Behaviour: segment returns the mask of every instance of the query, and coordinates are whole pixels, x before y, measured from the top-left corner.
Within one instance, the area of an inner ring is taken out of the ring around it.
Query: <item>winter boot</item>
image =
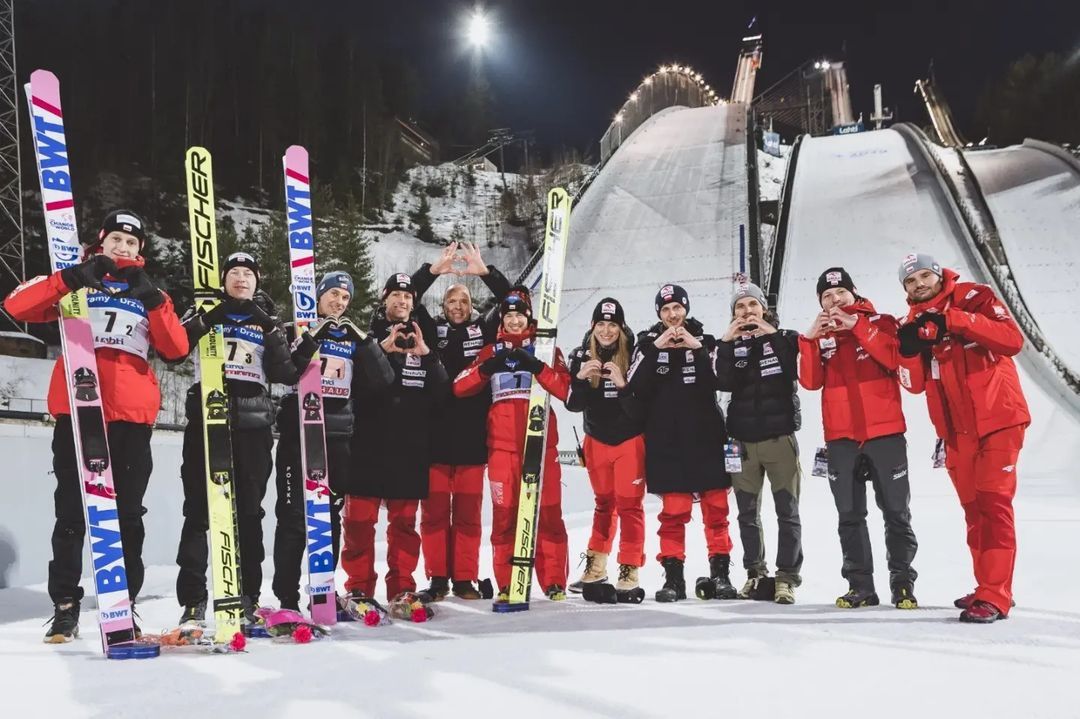
[[[475,588],[472,581],[466,580],[453,580],[452,587],[452,592],[455,597],[466,600],[478,600],[482,598],[482,593]]]
[[[737,597],[740,599],[755,599],[759,590],[759,586],[764,578],[768,578],[768,573],[767,572],[748,572],[748,577],[742,588],[739,591]]]
[[[207,599],[203,599],[195,604],[186,605],[179,621],[181,625],[189,623],[195,623],[204,622],[207,604]]]
[[[56,644],[70,642],[78,636],[79,631],[78,624],[80,609],[80,601],[70,598],[66,598],[54,603],[54,615],[47,623],[52,623],[44,638],[44,642]]]
[[[789,580],[777,577],[775,581],[774,599],[775,603],[785,605],[791,605],[795,603],[794,585]]]
[[[655,601],[667,603],[686,599],[686,585],[684,575],[684,562],[678,558],[668,557],[661,561],[665,574],[665,582],[662,588],[655,593]]]
[[[608,580],[606,569],[608,558],[608,554],[591,550],[586,551],[581,556],[585,563],[585,568],[580,580],[569,585],[569,591],[576,593],[582,593],[584,584],[588,583],[607,582]]]
[[[550,601],[564,601],[566,598],[566,592],[565,588],[559,585],[553,584],[546,588],[545,594]]]
[[[899,609],[914,609],[918,608],[918,603],[913,591],[913,583],[909,581],[905,582],[900,582],[892,586],[891,595],[892,602],[895,607]]]
[[[422,602],[426,604],[433,602],[442,601],[450,592],[450,582],[448,577],[435,576],[431,578],[431,585],[426,589],[422,590],[418,593]]]
[[[739,592],[731,585],[729,573],[730,559],[729,555],[718,555],[710,556],[710,578],[699,578],[696,583],[695,592],[699,599],[736,599]]]
[[[969,607],[961,613],[959,620],[964,623],[978,623],[985,624],[992,623],[999,620],[1007,619],[1007,615],[1002,613],[998,608],[988,602],[980,600],[974,600]]]
[[[968,609],[974,600],[975,592],[972,592],[962,597],[954,600],[954,607],[961,609]],[[1011,600],[1011,608],[1016,606],[1015,600]]]
[[[848,609],[863,607],[875,606],[879,605],[879,598],[875,591],[871,589],[863,589],[851,588],[847,593],[836,600],[836,607]]]
[[[619,564],[619,571],[618,580],[615,586],[616,598],[619,603],[630,603],[635,604],[640,603],[644,600],[645,592],[639,585],[639,567],[627,564]]]
[[[141,639],[143,635],[141,628],[139,625],[137,620],[141,619],[136,610],[135,602],[133,601],[130,608],[132,615],[133,632],[135,640]]]
[[[509,586],[499,588],[499,591],[496,597],[496,601],[500,603],[509,603]]]

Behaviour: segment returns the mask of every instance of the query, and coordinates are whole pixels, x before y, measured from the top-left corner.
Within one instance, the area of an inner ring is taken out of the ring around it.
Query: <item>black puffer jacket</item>
[[[731,480],[724,467],[723,445],[726,441],[724,419],[715,397],[716,383],[710,355],[716,340],[704,332],[701,322],[687,317],[684,327],[703,344],[699,349],[659,349],[654,346],[655,339],[666,329],[661,322],[638,335],[635,356],[629,379],[632,392],[645,405],[646,481],[648,492],[657,494],[702,492],[711,489],[731,487]]]
[[[450,381],[435,351],[423,356],[393,352],[385,355],[394,372],[394,382],[387,388],[376,391],[363,389],[353,395],[356,423],[352,443],[352,463],[345,487],[348,494],[389,499],[425,499],[428,494],[431,432],[439,430],[433,421],[435,409],[450,393]],[[390,324],[383,314],[372,318],[371,335],[379,343],[390,334]]]
[[[586,333],[581,345],[570,353],[569,367],[571,386],[565,405],[570,412],[584,412],[584,431],[587,436],[608,445],[617,445],[644,432],[645,408],[640,400],[634,396],[629,384],[620,391],[609,379],[602,379],[595,389],[588,380],[578,379],[577,375],[583,363],[592,359],[588,349],[591,331]],[[630,328],[623,325],[623,332],[633,341],[634,336]],[[600,356],[600,360],[605,361],[611,358]],[[632,345],[631,356],[634,350]]]
[[[733,342],[720,341],[717,345],[714,367],[718,389],[732,393],[727,408],[727,428],[731,437],[748,442],[757,442],[790,434],[799,428],[798,398],[796,393],[798,376],[798,332],[780,329],[777,333],[754,338],[738,338]]]

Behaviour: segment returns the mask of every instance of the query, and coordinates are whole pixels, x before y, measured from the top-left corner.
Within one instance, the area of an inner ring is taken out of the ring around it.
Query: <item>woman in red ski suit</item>
[[[454,394],[458,397],[468,397],[486,391],[491,393],[492,404],[488,414],[488,471],[493,507],[491,538],[494,570],[501,602],[508,599],[521,477],[521,465],[531,384],[534,378],[555,398],[565,402],[569,391],[570,377],[560,351],[556,349],[553,366],[546,365],[534,356],[535,327],[527,288],[516,287],[500,303],[499,311],[501,320],[496,342],[485,346],[473,362],[454,381]],[[546,595],[553,600],[564,600],[568,571],[568,541],[561,510],[561,469],[557,459],[558,430],[554,411],[549,409],[544,465],[545,469],[540,499],[538,536],[536,556],[536,573]]]
[[[106,217],[95,241],[85,248],[81,264],[35,278],[17,287],[3,302],[8,313],[17,320],[35,323],[53,323],[59,318],[57,303],[67,294],[88,287],[87,304],[94,331],[95,355],[118,509],[128,591],[133,602],[144,581],[142,553],[144,535],[142,502],[152,468],[150,438],[161,404],[158,381],[147,359],[151,347],[164,359],[180,359],[188,353],[188,340],[167,294],[155,287],[144,271],[145,224],[130,210],[115,210]],[[49,565],[48,591],[54,604],[54,617],[44,639],[48,643],[64,643],[78,636],[78,619],[83,592],[81,581],[85,523],[64,362],[59,356],[54,366],[48,393],[48,410],[56,420],[53,438],[53,467],[57,483],[54,499],[56,519],[52,535],[53,558]]]

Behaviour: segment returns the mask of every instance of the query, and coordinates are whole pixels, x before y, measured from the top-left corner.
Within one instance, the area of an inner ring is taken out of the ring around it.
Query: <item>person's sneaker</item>
[[[756,596],[758,589],[758,584],[769,575],[765,574],[748,574],[748,578],[742,587],[738,592],[737,597],[740,599],[752,599]]]
[[[836,600],[836,607],[847,609],[863,607],[876,606],[880,603],[879,598],[875,591],[871,589],[859,589],[853,588]]]
[[[418,593],[424,603],[428,603],[441,601],[450,593],[450,582],[448,577],[432,576],[430,586]]]
[[[899,609],[918,609],[918,603],[913,591],[913,584],[910,582],[902,582],[892,587],[891,596],[892,602],[895,607]]]
[[[279,608],[283,610],[290,610],[300,612],[298,600],[294,600],[290,599],[284,600],[279,600]]]
[[[988,602],[980,600],[974,600],[969,607],[961,613],[959,620],[964,623],[978,623],[985,624],[992,623],[999,620],[1007,619],[1007,615],[1002,613],[998,608]]]
[[[207,604],[207,600],[204,599],[194,604],[185,605],[184,609],[178,623],[182,625],[189,623],[204,622],[205,618]]]
[[[477,600],[482,599],[482,593],[474,586],[472,581],[466,580],[453,580],[452,592],[455,597],[465,600]]]
[[[509,586],[499,588],[499,591],[496,597],[496,601],[500,603],[509,603]]]
[[[795,603],[794,585],[785,579],[777,578],[775,581],[775,587],[774,600],[776,604],[791,605]]]
[[[954,606],[959,609],[966,609],[970,607],[975,597],[975,592],[972,592],[962,597],[954,600]],[[1011,600],[1010,608],[1014,608],[1016,604],[1015,600]]]
[[[54,616],[45,622],[50,625],[43,642],[56,644],[69,642],[78,637],[79,631],[78,623],[80,610],[80,601],[73,599],[64,599],[54,603]]]
[[[260,608],[259,602],[257,597],[243,597],[243,604],[244,619],[248,624],[253,625],[260,624],[262,620],[256,613]]]
[[[552,584],[545,590],[545,594],[549,600],[556,601],[562,601],[566,599],[566,592],[563,586]]]
[[[580,555],[585,564],[583,574],[579,580],[570,584],[568,588],[570,592],[582,594],[584,583],[603,583],[608,581],[606,569],[609,554],[589,550]]]

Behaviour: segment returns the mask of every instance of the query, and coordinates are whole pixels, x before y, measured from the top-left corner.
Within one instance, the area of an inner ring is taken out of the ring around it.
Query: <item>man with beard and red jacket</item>
[[[145,579],[142,552],[145,534],[142,503],[152,469],[150,438],[162,402],[158,381],[147,359],[151,347],[164,359],[180,359],[188,353],[188,339],[168,295],[154,286],[145,272],[142,254],[147,238],[144,221],[129,210],[116,210],[107,215],[95,240],[84,248],[83,263],[20,284],[4,301],[5,308],[15,320],[36,323],[55,323],[59,317],[57,303],[67,294],[89,287],[86,302],[94,332],[94,349],[99,375],[96,379],[103,406],[123,548],[127,588],[133,603]],[[44,642],[66,643],[78,636],[85,523],[70,406],[63,357],[57,357],[48,389],[48,411],[56,420],[52,444],[56,489],[54,493],[55,521],[52,534],[52,557],[48,573],[48,590],[55,612]]]
[[[528,289],[516,286],[500,303],[500,324],[497,341],[484,347],[472,364],[454,380],[454,394],[460,398],[486,393],[492,398],[487,420],[488,440],[488,470],[493,508],[491,539],[494,571],[499,589],[499,601],[508,601],[508,596],[521,478],[521,467],[529,399],[534,378],[555,398],[565,401],[569,393],[570,376],[560,351],[556,349],[553,365],[549,366],[534,356],[535,326]],[[568,541],[561,510],[561,469],[557,457],[558,429],[554,410],[549,408],[543,479],[540,499],[536,567],[536,575],[547,597],[553,600],[564,600],[568,573]]]
[[[647,491],[661,496],[659,562],[664,566],[665,584],[654,596],[659,603],[687,599],[684,574],[685,551],[685,528],[696,500],[700,501],[710,565],[710,578],[698,582],[700,598],[734,599],[738,594],[730,582],[729,568],[732,543],[729,532],[728,492],[732,481],[725,469],[723,448],[727,440],[724,418],[716,400],[716,383],[711,356],[717,342],[696,319],[688,316],[690,303],[686,291],[676,284],[663,285],[655,297],[655,309],[660,321],[638,335],[634,360],[628,378],[632,392],[645,406],[645,479]]]
[[[897,608],[910,609],[918,607],[913,591],[917,574],[912,565],[918,546],[910,521],[910,496],[904,419],[896,373],[900,362],[896,318],[876,311],[870,301],[858,295],[850,275],[840,266],[826,270],[818,280],[817,291],[822,309],[805,335],[800,336],[800,383],[808,390],[823,390],[821,402],[828,463],[829,483],[839,516],[839,534],[843,555],[842,576],[849,582],[849,591],[835,601],[839,608],[853,608],[880,604],[874,586],[872,553],[867,526],[866,482],[871,481],[884,518],[892,602]]]
[[[1023,334],[1000,300],[987,285],[960,281],[957,272],[943,268],[929,255],[913,254],[903,260],[899,272],[910,309],[900,330],[901,383],[914,393],[926,392],[929,413],[939,438],[944,441],[946,467],[965,513],[968,546],[971,552],[977,589],[956,601],[962,622],[987,623],[1006,618],[1012,605],[1012,582],[1016,552],[1015,524],[1012,503],[1017,484],[1016,465],[1030,415],[1013,359],[1023,347]]]
[[[474,584],[479,578],[484,472],[487,461],[487,416],[491,400],[490,393],[479,393],[470,397],[450,397],[436,409],[435,425],[441,429],[432,436],[428,497],[421,504],[421,539],[426,573],[432,582],[425,594],[435,600],[441,600],[452,590],[458,598],[474,600],[482,596]],[[495,341],[499,324],[497,304],[482,317],[474,311],[470,292],[464,284],[453,284],[444,291],[442,316],[435,319],[437,341],[435,348],[450,378],[454,378],[474,360],[484,346]],[[480,277],[495,298],[506,297],[511,284],[495,267],[484,263],[477,247],[463,242],[460,248],[467,263],[462,271],[455,270],[459,247],[457,243],[451,243],[436,263],[423,265],[413,276],[418,301],[440,275],[453,273]]]

